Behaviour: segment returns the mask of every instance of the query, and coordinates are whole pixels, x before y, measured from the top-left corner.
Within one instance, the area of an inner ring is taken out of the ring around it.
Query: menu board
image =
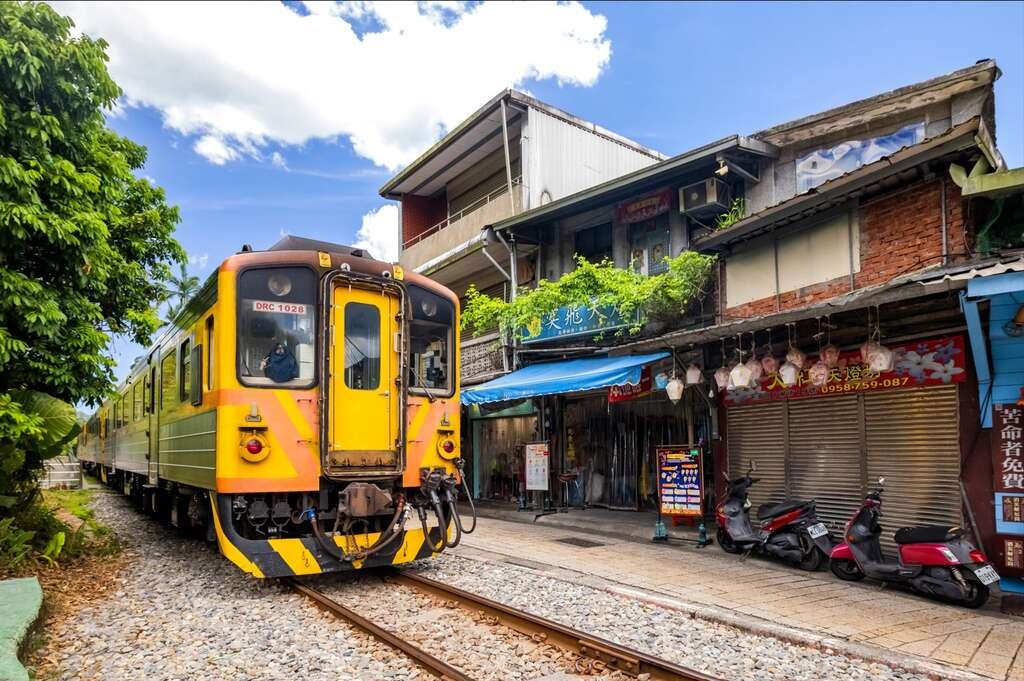
[[[700,516],[704,513],[702,508],[703,488],[702,460],[700,447],[676,444],[675,446],[661,446],[657,448],[659,472],[659,499],[661,514],[673,516]]]
[[[549,486],[549,476],[550,448],[547,442],[525,443],[526,490],[548,491]]]

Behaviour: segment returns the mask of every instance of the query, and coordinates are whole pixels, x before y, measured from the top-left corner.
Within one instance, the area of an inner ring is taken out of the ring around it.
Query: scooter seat
[[[774,517],[782,514],[808,505],[810,502],[799,500],[795,500],[774,504],[763,504],[758,507],[757,516],[761,520]]]
[[[919,527],[905,527],[898,530],[894,536],[894,541],[898,544],[929,543],[940,543],[954,540],[963,535],[963,531],[960,527],[952,526],[921,526]]]

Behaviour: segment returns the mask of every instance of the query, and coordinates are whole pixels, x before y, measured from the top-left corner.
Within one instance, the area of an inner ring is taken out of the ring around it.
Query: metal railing
[[[467,215],[492,202],[498,198],[508,193],[509,187],[505,183],[488,194],[478,199],[461,210],[453,214],[419,234],[402,243],[403,249],[412,246],[453,223],[457,222]],[[512,180],[513,188],[522,184],[522,175]]]

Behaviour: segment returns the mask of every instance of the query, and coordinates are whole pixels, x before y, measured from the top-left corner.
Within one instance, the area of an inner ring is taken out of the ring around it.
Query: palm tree
[[[182,311],[189,300],[198,292],[200,285],[199,277],[188,274],[185,263],[179,263],[179,276],[172,275],[169,280],[169,285],[166,290],[167,298],[169,302],[167,313],[168,320],[172,320]]]

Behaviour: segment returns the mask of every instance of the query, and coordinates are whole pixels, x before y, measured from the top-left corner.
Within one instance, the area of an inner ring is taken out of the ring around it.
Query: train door
[[[401,340],[398,320],[399,300],[384,290],[370,290],[339,284],[333,290],[330,324],[329,411],[327,428],[328,442],[326,462],[327,473],[340,476],[398,472],[401,468],[398,443],[401,394],[397,383]]]
[[[148,416],[148,426],[147,430],[148,444],[147,458],[148,462],[148,484],[153,485],[158,484],[159,447],[159,410],[157,405],[158,387],[157,359],[158,355],[154,352],[150,358],[149,372],[146,378],[145,393],[144,401],[147,406]]]

